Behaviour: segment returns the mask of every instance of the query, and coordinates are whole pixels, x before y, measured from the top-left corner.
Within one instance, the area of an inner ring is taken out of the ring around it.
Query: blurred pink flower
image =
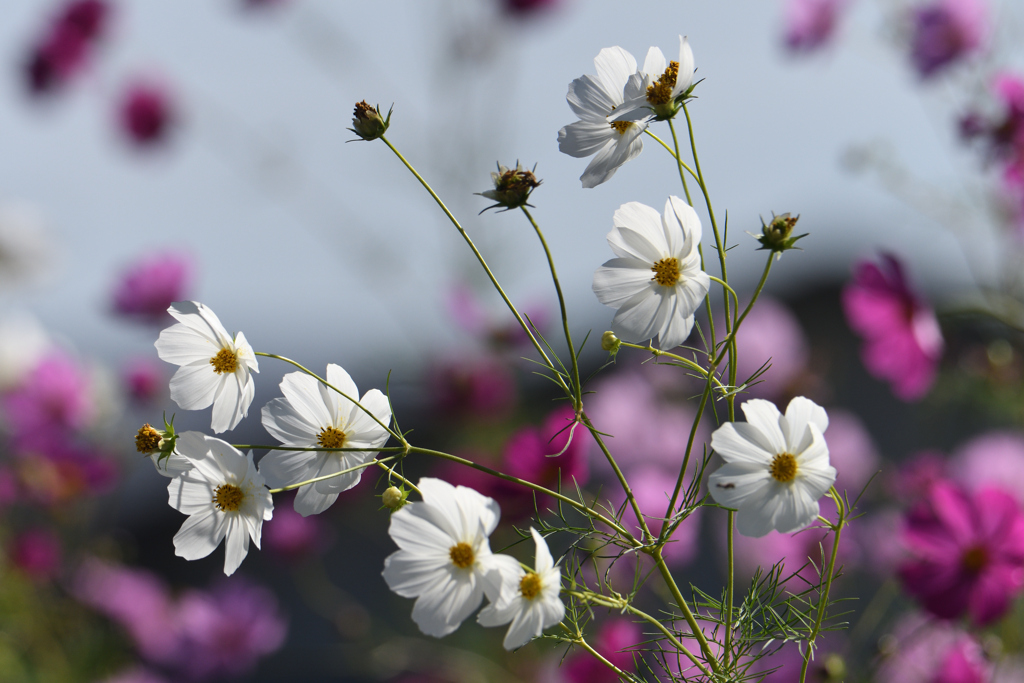
[[[855,538],[863,558],[862,567],[876,576],[885,579],[892,577],[900,564],[907,560],[907,550],[902,539],[903,513],[895,508],[885,508],[877,511],[871,511],[859,519],[856,525],[857,532]],[[840,546],[842,551],[844,540]]]
[[[140,667],[134,667],[123,671],[108,679],[104,679],[103,683],[169,683],[166,679],[147,669]]]
[[[133,265],[121,272],[112,297],[114,311],[123,316],[154,325],[166,325],[170,320],[168,308],[172,302],[186,300],[191,293],[193,274],[193,258],[183,253],[158,251],[140,257]]]
[[[174,102],[167,88],[150,81],[138,80],[129,84],[122,94],[118,106],[118,121],[120,129],[124,136],[138,147],[150,147],[165,142],[176,118]]]
[[[502,522],[514,522],[522,520],[534,514],[535,510],[533,492],[525,487],[503,480],[481,471],[452,461],[438,460],[432,471],[433,475],[455,486],[461,485],[471,488],[486,496],[493,498],[499,503]],[[501,471],[505,466],[495,462],[486,454],[462,451],[457,453],[460,457]],[[537,500],[539,507],[546,505],[540,496]]]
[[[128,396],[141,403],[149,403],[159,396],[163,395],[169,379],[164,371],[164,366],[149,357],[138,357],[128,360],[122,370],[123,385]]]
[[[754,669],[758,671],[776,670],[766,676],[763,680],[754,678],[762,683],[799,683],[803,660],[802,648],[790,640],[775,653],[758,661]],[[845,665],[839,655],[835,654],[838,634],[828,633],[818,640],[814,658],[809,665],[805,683],[828,683],[841,680]]]
[[[304,516],[294,511],[293,505],[283,502],[276,506],[273,519],[263,524],[262,531],[263,548],[286,559],[294,560],[316,554],[324,550],[328,545],[327,529],[323,518],[318,515]]]
[[[21,441],[17,444],[15,465],[19,500],[55,507],[68,503],[79,497],[110,492],[116,483],[118,471],[114,460],[86,446],[61,438],[58,433]]]
[[[911,59],[919,74],[924,78],[930,77],[979,48],[989,32],[988,3],[984,0],[940,0],[911,9],[912,34],[911,39]]]
[[[73,433],[88,427],[97,413],[91,390],[91,382],[85,370],[67,354],[59,351],[52,351],[44,356],[19,385],[4,396],[2,401],[9,427],[16,439],[34,439]]]
[[[749,396],[757,398],[777,399],[788,390],[807,366],[809,355],[808,345],[802,329],[795,315],[783,304],[770,298],[761,297],[741,326],[736,339],[739,349],[737,369],[737,383],[745,381],[750,377],[766,362],[770,360],[770,367],[758,379],[763,380],[747,389]],[[724,328],[716,321],[716,331]]]
[[[656,535],[660,533],[667,508],[678,474],[653,465],[633,467],[626,472],[626,476],[637,502],[651,532]],[[696,554],[700,528],[701,508],[697,508],[677,527],[670,542],[666,544],[662,552],[667,563],[673,566],[682,566],[693,560]],[[640,527],[631,505],[625,505],[623,520],[634,534],[640,534]],[[617,481],[609,484],[609,494],[615,507],[622,506],[626,498]],[[619,563],[632,569],[632,565],[628,559]],[[682,495],[691,478],[687,476],[684,481]]]
[[[933,485],[926,499],[914,507],[906,516],[903,537],[912,558],[900,565],[899,572],[906,591],[919,599],[927,610],[938,617],[952,619],[967,614],[975,624],[982,626],[997,620],[1009,609],[1011,601],[1024,587],[1024,516],[1019,505],[1009,494],[995,488],[986,488],[971,494],[950,483],[941,482]]]
[[[656,465],[668,470],[678,470],[683,461],[695,411],[687,404],[673,404],[659,399],[654,389],[641,374],[619,371],[595,385],[595,393],[586,399],[587,412],[597,430],[612,435],[602,439],[623,470],[642,465]],[[709,415],[705,415],[695,437],[691,458],[691,467],[703,457],[703,447],[709,436],[708,421]],[[595,468],[607,476],[612,472],[605,457],[595,445],[591,450]],[[678,370],[678,368],[660,368],[664,370]]]
[[[65,4],[61,10],[53,19],[30,53],[25,70],[26,83],[32,94],[44,94],[54,91],[85,67],[95,42],[100,39],[109,20],[109,5],[101,0],[75,0]]]
[[[480,340],[485,342],[496,351],[512,350],[530,344],[528,335],[509,312],[502,308],[501,323],[494,321],[472,289],[465,284],[456,284],[449,290],[446,302],[449,314],[463,330]],[[530,305],[520,311],[527,323],[531,323],[542,332],[548,324],[550,316],[548,308],[542,305]]]
[[[41,528],[37,528],[21,532],[15,538],[9,553],[12,563],[31,578],[40,581],[47,581],[56,577],[60,569],[62,550],[60,540],[52,531]]]
[[[501,0],[501,4],[505,12],[510,15],[519,18],[527,18],[553,9],[561,4],[561,0]]]
[[[860,418],[848,411],[840,409],[829,409],[829,422],[827,435],[830,463],[838,470],[835,486],[840,493],[847,492],[852,500],[857,497],[879,469],[880,459],[873,440]],[[876,488],[879,482],[877,478],[871,488]]]
[[[642,627],[625,618],[613,618],[601,624],[596,637],[591,642],[592,647],[600,654],[620,669],[627,672],[635,672],[634,655],[629,649],[644,641]],[[567,683],[617,683],[618,677],[605,665],[588,652],[578,651],[567,658],[562,665],[560,672]]]
[[[809,528],[793,534],[784,534],[774,531],[757,538],[734,534],[734,559],[737,576],[752,577],[759,566],[766,573],[775,563],[784,562],[784,569],[781,576],[784,580],[796,573],[799,577],[792,580],[790,590],[798,592],[810,585],[817,585],[819,581],[818,571],[830,555],[835,534],[823,528]],[[838,563],[848,568],[859,566],[860,562],[859,546],[856,542],[858,535],[856,527],[851,526],[844,529],[837,556]],[[823,516],[834,521],[836,516],[833,506],[822,511]],[[725,557],[724,536],[722,532],[721,555]]]
[[[820,48],[830,41],[835,32],[840,14],[846,4],[846,0],[788,0],[785,10],[785,44],[791,52],[810,52]]]
[[[436,365],[428,371],[427,386],[431,387],[433,409],[448,419],[471,417],[488,420],[500,419],[508,414],[514,406],[517,399],[515,380],[507,366],[495,359],[465,357],[460,359],[447,361]]]
[[[275,595],[263,587],[236,578],[222,583],[209,592],[190,591],[183,595],[178,605],[178,617],[184,640],[184,655],[180,661],[182,666],[193,678],[204,679],[227,676],[238,676],[251,670],[259,659],[278,650],[284,643],[288,629],[287,620],[281,615]]]
[[[842,294],[842,302],[848,323],[853,330],[863,337],[862,359],[869,372],[877,378],[889,381],[895,395],[908,402],[922,398],[932,386],[943,347],[943,337],[934,313],[909,287],[901,262],[894,255],[882,254],[880,266],[866,260],[855,265],[854,281],[846,285]]]
[[[959,482],[970,490],[977,490],[986,486],[998,487],[1013,495],[1020,505],[1024,505],[1024,436],[1017,432],[997,431],[981,435],[964,444],[953,456],[950,465],[951,478]]]
[[[898,622],[892,635],[896,638],[896,649],[883,660],[873,680],[882,683],[989,683],[992,669],[985,659],[981,646],[973,636],[948,622],[935,621],[922,614],[909,614]]]
[[[899,465],[895,472],[890,471],[886,477],[886,487],[890,495],[900,501],[913,503],[927,495],[933,485],[946,479],[949,473],[945,457],[940,453],[933,451],[924,451],[915,454]]]
[[[575,412],[569,405],[555,409],[547,416],[541,428],[527,427],[519,430],[510,437],[503,450],[503,471],[516,477],[555,489],[560,485],[563,490],[570,491],[566,495],[575,495],[575,482],[582,486],[589,480],[588,452],[593,440],[587,428],[578,422],[574,424]]]

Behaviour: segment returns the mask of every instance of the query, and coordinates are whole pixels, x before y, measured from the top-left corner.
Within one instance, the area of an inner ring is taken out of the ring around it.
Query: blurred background
[[[841,595],[858,598],[848,633],[827,635],[816,680],[936,680],[937,652],[956,651],[982,680],[1015,680],[1022,621],[1009,606],[996,620],[934,621],[900,585],[902,515],[928,499],[934,481],[956,481],[970,492],[998,479],[1016,501],[1024,497],[1021,226],[1024,213],[1024,85],[1014,76],[1024,15],[1012,2],[821,0],[617,3],[574,0],[455,0],[448,2],[335,3],[324,0],[116,1],[7,0],[0,37],[0,411],[5,432],[0,468],[4,565],[0,579],[0,667],[15,681],[305,680],[310,681],[599,681],[606,673],[580,654],[544,641],[506,655],[499,634],[469,624],[440,642],[421,637],[409,618],[410,602],[389,594],[378,572],[392,547],[372,474],[322,516],[302,519],[278,496],[274,519],[236,577],[223,578],[218,554],[194,563],[175,557],[171,540],[183,517],[166,505],[165,480],[130,447],[135,429],[175,412],[178,429],[207,429],[208,413],[179,411],[166,392],[173,367],[158,361],[153,345],[171,300],[202,300],[258,350],[289,356],[320,372],[331,361],[349,370],[362,391],[388,383],[397,415],[418,444],[450,451],[554,485],[560,476],[541,456],[564,420],[548,384],[530,375],[529,350],[460,237],[391,152],[348,131],[353,105],[361,99],[394,111],[388,137],[433,185],[476,241],[513,300],[554,340],[559,334],[557,301],[535,235],[519,213],[483,213],[495,163],[533,167],[543,182],[530,199],[556,259],[576,338],[608,329],[612,313],[592,296],[592,272],[610,256],[605,240],[614,210],[629,200],[659,207],[680,189],[672,160],[653,140],[607,184],[583,190],[578,179],[588,161],[558,153],[557,132],[575,118],[564,99],[568,82],[590,72],[599,49],[619,44],[641,60],[651,44],[673,57],[679,34],[689,36],[701,80],[690,108],[701,161],[720,220],[728,211],[730,281],[743,297],[753,289],[766,258],[752,237],[774,213],[799,213],[800,250],[784,254],[740,338],[744,378],[772,364],[747,393],[779,402],[803,394],[830,408],[832,458],[853,498],[881,468],[851,531]],[[665,475],[680,458],[700,388],[678,368],[653,366],[644,354],[624,352],[592,382],[591,412],[653,507],[661,504]],[[721,512],[711,509],[680,533],[673,562],[683,579],[708,588],[721,585]],[[436,474],[499,498],[506,516],[491,547],[513,543],[534,502],[466,471],[409,462],[407,475]],[[742,572],[789,557],[791,570],[820,557],[817,531],[740,546]],[[640,627],[613,614],[594,614],[597,648],[622,667],[640,666],[624,647],[643,639]],[[262,358],[251,415],[228,438],[234,443],[269,443],[257,417],[289,367]],[[574,443],[562,470],[596,494],[609,479],[588,443]],[[794,680],[785,649],[772,658],[772,682]],[[582,354],[588,374],[608,360],[593,337]],[[1016,598],[1024,565],[1003,592]]]

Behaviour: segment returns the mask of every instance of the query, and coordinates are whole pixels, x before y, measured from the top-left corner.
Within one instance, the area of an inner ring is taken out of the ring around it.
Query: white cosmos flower
[[[694,55],[686,37],[680,36],[679,60],[668,61],[658,47],[651,47],[647,55],[642,70],[632,77],[626,87],[628,94],[625,101],[616,110],[613,120],[637,120],[649,117],[653,114],[663,118],[670,118],[679,110],[675,101],[691,87],[695,73]]]
[[[421,478],[417,485],[423,497],[423,502],[410,502],[392,514],[389,533],[400,549],[386,558],[383,576],[391,590],[404,597],[417,598],[411,616],[424,634],[439,637],[452,633],[479,606],[485,593],[492,602],[500,595],[502,563],[517,563],[510,556],[491,554],[488,538],[499,521],[500,511],[497,502],[467,487],[455,486],[435,478]]]
[[[285,375],[280,385],[284,398],[273,399],[262,409],[262,423],[269,433],[287,446],[329,448],[380,448],[387,440],[390,434],[360,407],[304,372],[293,372]],[[376,451],[305,452],[299,451],[272,451],[260,460],[259,469],[271,487],[276,488],[343,471],[367,462],[375,457]],[[350,489],[358,483],[362,473],[361,469],[298,488],[294,504],[295,510],[304,516],[321,513],[335,502],[340,492]],[[391,419],[391,409],[387,399],[378,389],[370,389],[358,401],[382,423],[388,425]],[[347,372],[338,365],[328,364],[326,378],[327,382],[350,397],[358,398],[358,388]]]
[[[637,116],[635,120],[614,122],[608,119],[624,101],[624,97],[637,98],[640,91],[625,91],[628,82],[637,71],[635,58],[628,52],[618,46],[610,48],[603,48],[594,61],[598,76],[585,75],[571,82],[567,94],[567,102],[580,120],[563,127],[558,134],[560,152],[579,158],[596,155],[581,177],[583,188],[591,188],[609,180],[620,166],[639,155],[643,147],[640,137],[646,128],[649,117]],[[632,80],[634,88],[639,88],[642,78]]]
[[[819,498],[835,483],[836,471],[829,463],[829,451],[823,435],[828,426],[828,418],[825,410],[807,398],[797,397],[791,400],[784,415],[769,401],[758,399],[747,401],[741,407],[748,421],[726,423],[712,434],[711,446],[727,463],[709,477],[709,491],[719,505],[738,510],[736,521],[738,530],[745,536],[762,537],[773,529],[783,533],[793,532],[810,525],[819,514]]]
[[[561,585],[560,569],[555,565],[545,540],[535,529],[531,528],[536,550],[534,571],[526,571],[517,563],[504,561],[498,566],[502,576],[502,585],[499,598],[479,613],[477,622],[486,627],[497,626],[512,622],[502,645],[508,650],[517,649],[542,634],[543,630],[561,622],[564,617],[565,607],[559,596]]]
[[[272,498],[253,462],[252,453],[244,455],[225,441],[196,432],[184,432],[177,438],[176,451],[191,462],[193,468],[173,479],[168,487],[170,505],[189,516],[174,538],[176,555],[191,560],[207,557],[226,536],[224,572],[227,576],[233,574],[247,554],[250,538],[260,548],[262,522],[272,518],[273,506]]]
[[[254,383],[250,373],[259,371],[255,354],[241,331],[232,339],[214,313],[202,303],[186,301],[173,303],[167,311],[180,322],[163,330],[155,344],[159,357],[164,361],[181,366],[170,381],[170,397],[184,410],[198,410],[213,405],[211,428],[217,433],[233,429],[246,414],[254,396]]]
[[[614,213],[614,227],[606,238],[616,257],[606,262],[594,275],[593,290],[601,303],[618,309],[612,321],[612,330],[619,338],[632,342],[642,342],[658,336],[661,349],[675,348],[686,340],[694,324],[694,313],[707,295],[710,283],[709,276],[700,269],[700,257],[697,249],[701,239],[701,224],[696,212],[680,198],[672,196],[667,201],[661,216],[651,207],[635,202],[624,204]]]

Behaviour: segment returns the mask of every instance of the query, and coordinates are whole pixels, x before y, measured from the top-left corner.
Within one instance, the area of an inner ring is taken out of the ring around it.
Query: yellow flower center
[[[320,447],[325,448],[340,448],[344,446],[347,437],[345,432],[334,427],[325,427],[317,437],[317,442]]]
[[[237,353],[226,347],[219,350],[217,354],[210,359],[210,363],[217,374],[229,373],[234,373],[238,366]]]
[[[611,127],[615,130],[621,135],[625,134],[628,129],[634,124],[629,121],[615,121],[610,123]]]
[[[533,599],[540,594],[542,586],[540,576],[534,572],[530,572],[523,576],[520,582],[520,591],[523,597],[527,599]]]
[[[475,558],[473,548],[468,544],[464,542],[460,542],[450,548],[449,552],[450,558],[453,564],[460,569],[464,569],[473,565]]]
[[[770,474],[776,480],[783,483],[788,483],[795,479],[797,472],[797,462],[795,456],[789,453],[782,453],[775,456],[770,466]]]
[[[138,431],[135,440],[136,449],[140,453],[151,453],[157,449],[162,438],[159,432],[149,424],[145,423]]]
[[[663,286],[673,286],[679,282],[680,278],[680,269],[678,260],[674,257],[669,257],[657,261],[650,269],[656,274],[651,279]]]
[[[224,484],[216,488],[213,500],[214,505],[220,510],[226,512],[232,512],[238,510],[245,498],[245,492],[240,488],[231,484]]]
[[[671,61],[662,76],[653,84],[647,87],[647,101],[654,105],[662,105],[668,103],[672,98],[672,93],[677,81],[679,67],[679,63],[675,61]]]

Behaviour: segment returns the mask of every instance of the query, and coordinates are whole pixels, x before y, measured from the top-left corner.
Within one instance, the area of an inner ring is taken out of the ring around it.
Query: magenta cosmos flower
[[[587,454],[593,440],[587,428],[580,423],[574,423],[575,413],[571,407],[563,406],[550,413],[541,428],[527,427],[516,432],[506,444],[503,454],[504,469],[508,474],[555,489],[560,485],[562,489],[572,492],[577,482],[582,487],[590,477]]]
[[[38,95],[54,91],[83,69],[87,63],[94,46],[106,29],[110,13],[108,4],[100,0],[76,0],[66,4],[55,16],[30,52],[24,75],[31,94]]]
[[[785,12],[785,42],[788,49],[793,52],[811,52],[827,44],[834,34],[840,13],[846,3],[845,0],[788,0]]]
[[[899,620],[892,633],[895,647],[882,662],[876,673],[874,680],[879,682],[920,683],[993,683],[1014,680],[1001,677],[992,678],[993,668],[986,658],[980,642],[971,634],[952,624],[933,620],[921,614],[909,614]]]
[[[183,253],[157,251],[139,258],[136,262],[121,272],[112,296],[114,311],[123,317],[155,325],[166,325],[169,321],[168,309],[173,302],[185,300],[190,294],[194,268],[192,258]]]
[[[118,121],[120,130],[127,139],[138,147],[152,147],[166,141],[168,135],[176,119],[173,99],[166,88],[151,82],[139,80],[130,84],[122,94],[118,107]]]
[[[918,598],[927,610],[938,617],[950,619],[966,614],[979,626],[994,622],[1009,609],[1011,600],[1024,588],[1024,515],[1013,497],[998,489],[988,487],[971,495],[948,481],[933,485],[927,497],[910,511],[905,519],[903,538],[911,557],[899,567],[899,574],[908,593]]]
[[[912,9],[911,61],[922,78],[929,78],[980,47],[988,33],[988,8],[985,0],[941,0]]]
[[[877,378],[888,380],[895,395],[906,401],[921,399],[933,384],[943,347],[943,337],[934,312],[909,286],[901,262],[890,254],[881,254],[881,264],[863,260],[854,267],[854,281],[846,285],[842,293],[842,301],[848,325],[863,338],[862,359],[869,372]]]

